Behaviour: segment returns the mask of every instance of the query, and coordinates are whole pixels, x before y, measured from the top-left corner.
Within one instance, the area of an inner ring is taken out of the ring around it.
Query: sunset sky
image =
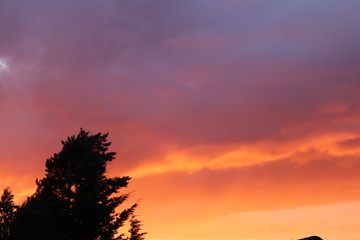
[[[35,179],[44,176],[45,160],[61,149],[61,140],[78,133],[81,127],[93,133],[109,131],[112,151],[118,152],[116,160],[108,166],[110,176],[132,176],[128,191],[134,191],[129,202],[141,199],[137,214],[144,224],[148,240],[288,240],[317,235],[326,240],[359,240],[360,233],[360,1],[354,0],[93,0],[0,0],[0,188],[11,186],[18,204],[35,191]]]

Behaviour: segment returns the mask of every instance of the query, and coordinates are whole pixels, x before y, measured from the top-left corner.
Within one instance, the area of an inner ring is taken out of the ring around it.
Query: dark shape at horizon
[[[141,232],[141,222],[133,215],[138,203],[133,204],[119,212],[118,207],[128,198],[129,194],[120,194],[120,190],[128,185],[129,177],[107,177],[106,172],[107,164],[115,159],[115,152],[109,152],[108,149],[111,143],[107,141],[108,134],[97,134],[93,135],[81,129],[78,135],[70,136],[66,141],[62,141],[62,150],[54,155],[46,161],[45,177],[36,181],[37,187],[36,193],[30,197],[22,204],[17,213],[11,229],[11,240],[99,240],[144,240],[145,233]],[[129,236],[117,236],[118,230],[123,227],[126,221],[130,222]]]
[[[323,240],[323,239],[317,236],[310,236],[310,237],[299,239],[297,240]]]
[[[10,235],[11,227],[13,222],[15,218],[15,214],[18,207],[14,202],[14,196],[11,191],[9,187],[8,187],[4,189],[3,193],[0,198],[0,239],[3,240],[9,240],[11,236]]]

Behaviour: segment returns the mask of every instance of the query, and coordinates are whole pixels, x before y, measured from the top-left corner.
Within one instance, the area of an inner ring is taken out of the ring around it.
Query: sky
[[[81,127],[93,133],[108,132],[112,151],[117,152],[116,160],[107,167],[110,176],[132,176],[128,191],[133,191],[130,201],[141,199],[137,214],[143,222],[148,240],[290,240],[317,234],[325,240],[357,240],[360,233],[360,108],[360,2],[356,0],[337,1],[333,0],[302,1],[272,0],[61,0],[0,0],[0,188],[10,186],[19,204],[35,191],[35,179],[44,176],[45,160],[61,149],[61,140],[78,133]]]

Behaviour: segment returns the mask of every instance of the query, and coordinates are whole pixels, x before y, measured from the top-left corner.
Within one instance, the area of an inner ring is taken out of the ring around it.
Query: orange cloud
[[[162,161],[157,164],[154,160],[148,159],[148,164],[145,164],[127,173],[129,176],[140,177],[153,174],[159,174],[169,172],[174,172],[183,171],[192,173],[204,169],[223,169],[237,167],[242,167],[262,164],[268,162],[277,161],[283,159],[291,159],[292,161],[305,162],[318,159],[326,156],[335,157],[354,155],[360,155],[360,149],[352,148],[344,148],[344,145],[351,145],[358,140],[357,134],[341,133],[336,134],[325,134],[321,136],[315,136],[302,139],[293,140],[288,142],[280,142],[262,141],[250,144],[232,144],[228,146],[221,146],[213,145],[193,147],[169,153],[164,156]]]

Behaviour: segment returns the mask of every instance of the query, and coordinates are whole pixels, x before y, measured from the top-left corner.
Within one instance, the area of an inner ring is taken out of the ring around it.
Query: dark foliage
[[[10,232],[12,224],[14,220],[16,211],[18,207],[14,203],[14,196],[9,188],[4,189],[4,190],[0,200],[0,239],[2,240],[6,240],[10,239]]]
[[[130,234],[135,236],[130,240],[142,240],[144,233],[140,233],[140,222],[134,222],[132,217],[137,203],[119,213],[115,210],[128,198],[127,194],[119,195],[119,190],[128,185],[129,177],[106,177],[106,165],[114,159],[115,153],[107,151],[111,143],[106,141],[108,134],[101,134],[91,135],[82,129],[77,136],[68,137],[67,141],[62,141],[63,149],[46,161],[46,174],[44,178],[37,181],[37,191],[20,208],[12,228],[13,238],[17,240],[45,239],[66,240],[106,240],[123,239],[123,236],[117,236],[117,232],[126,220],[131,220]]]
[[[134,215],[133,215],[131,219],[131,227],[129,231],[130,235],[126,240],[143,240],[146,238],[143,236],[147,233],[141,232],[141,227],[142,225],[140,221],[136,219]]]

